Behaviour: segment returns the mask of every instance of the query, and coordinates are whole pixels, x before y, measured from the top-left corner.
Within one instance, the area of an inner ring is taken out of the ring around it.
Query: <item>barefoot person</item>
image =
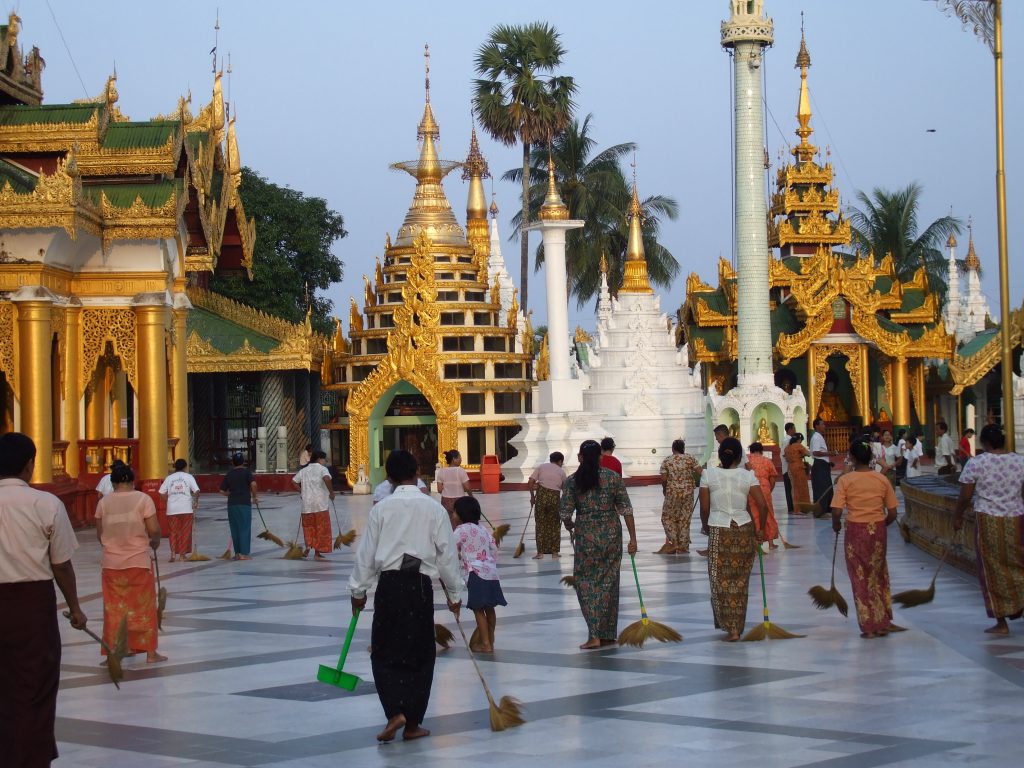
[[[556,450],[549,455],[549,461],[538,465],[529,478],[528,485],[531,503],[534,507],[536,544],[537,552],[532,558],[540,560],[546,554],[550,554],[553,559],[560,556],[560,537],[561,527],[558,508],[561,491],[567,475],[563,469],[564,455]]]
[[[102,586],[104,613],[103,638],[108,646],[113,647],[118,628],[123,618],[127,619],[128,650],[132,653],[147,652],[147,663],[163,662],[166,658],[157,652],[158,637],[156,587],[150,564],[150,549],[155,557],[161,536],[154,503],[150,497],[134,488],[134,473],[129,466],[121,466],[112,470],[113,493],[100,500],[95,513],[96,535],[102,546]]]
[[[198,503],[200,490],[194,477],[187,472],[188,464],[184,459],[177,459],[174,464],[175,471],[164,480],[158,491],[165,502],[169,529],[169,538],[171,555],[168,561],[173,563],[180,556],[183,561],[192,551],[192,535],[195,509]]]
[[[764,456],[764,448],[762,443],[756,441],[748,446],[749,451],[746,468],[753,472],[759,483],[765,503],[766,510],[758,529],[762,534],[762,539],[767,542],[771,550],[777,549],[778,545],[773,542],[780,537],[780,531],[774,513],[772,493],[777,482],[778,474],[773,462],[770,458]]]
[[[6,767],[49,766],[58,756],[54,729],[61,660],[61,643],[54,580],[67,602],[72,627],[83,630],[88,622],[79,605],[75,572],[70,558],[78,545],[64,505],[56,496],[28,486],[35,467],[36,447],[29,436],[11,431],[0,437],[0,649],[7,669],[0,676],[0,740]]]
[[[219,491],[221,495],[227,496],[227,513],[230,533],[235,560],[250,560],[252,509],[252,505],[257,499],[257,485],[253,474],[244,464],[244,457],[240,452],[232,456],[233,467],[223,478]]]
[[[494,649],[494,636],[496,624],[495,606],[507,606],[498,577],[497,562],[498,548],[491,531],[480,524],[481,510],[479,502],[471,496],[463,496],[456,501],[455,514],[458,519],[455,536],[462,572],[467,590],[466,607],[473,611],[477,625],[478,644],[470,649],[484,653],[492,653]]]
[[[458,617],[461,605],[457,597],[461,578],[455,541],[449,517],[442,506],[416,489],[417,459],[405,450],[395,450],[387,457],[386,470],[396,489],[371,509],[357,552],[349,583],[353,613],[363,610],[368,590],[376,584],[371,635],[371,665],[374,681],[388,724],[376,737],[380,742],[392,741],[401,729],[406,740],[430,735],[421,725],[429,700],[435,661],[433,582],[436,578],[447,591],[449,609]]]
[[[624,519],[629,534],[628,553],[636,554],[637,546],[632,506],[622,479],[616,472],[600,466],[602,446],[592,439],[582,442],[579,451],[579,469],[566,480],[560,502],[560,518],[573,537],[575,554],[573,572],[578,600],[588,627],[588,641],[579,647],[586,650],[614,644],[618,635],[617,628],[622,535],[620,516]]]
[[[708,567],[713,615],[715,627],[726,632],[725,640],[732,642],[739,641],[745,625],[750,576],[760,535],[758,522],[753,516],[753,509],[763,520],[766,513],[765,503],[759,483],[754,474],[740,466],[743,456],[742,444],[735,438],[728,437],[720,442],[717,453],[721,467],[706,467],[700,479],[699,502],[703,533],[709,537]]]
[[[979,438],[984,452],[970,459],[959,477],[961,486],[954,519],[954,530],[960,530],[967,507],[973,503],[976,549],[978,556],[978,574],[987,614],[997,622],[985,632],[1002,635],[1009,634],[1007,619],[1020,619],[1024,610],[1024,455],[1007,452],[1001,425],[989,424],[982,428]]]
[[[462,466],[462,458],[460,452],[456,450],[450,450],[445,452],[444,456],[447,466],[436,471],[435,478],[441,498],[441,503],[451,518],[453,528],[457,524],[454,518],[454,509],[456,501],[464,496],[472,496],[469,475]]]
[[[874,470],[874,455],[870,445],[862,441],[853,441],[849,453],[853,469],[839,477],[836,483],[831,509],[833,529],[837,534],[841,529],[842,511],[846,509],[846,528],[843,547],[862,637],[868,639],[887,635],[892,629],[892,613],[889,574],[886,559],[887,529],[897,518],[897,500],[893,486],[884,476]]]
[[[331,475],[327,465],[327,456],[323,450],[314,450],[310,455],[310,460],[292,479],[293,485],[300,490],[302,503],[301,522],[306,547],[304,557],[312,548],[315,560],[325,560],[324,554],[330,553],[333,549],[333,541],[329,505],[335,497]]]
[[[685,440],[677,439],[672,442],[672,455],[664,460],[660,468],[661,483],[664,497],[662,508],[661,522],[666,536],[665,543],[653,554],[688,554],[690,542],[690,527],[694,505],[694,491],[701,473],[701,468],[694,457],[685,453]]]

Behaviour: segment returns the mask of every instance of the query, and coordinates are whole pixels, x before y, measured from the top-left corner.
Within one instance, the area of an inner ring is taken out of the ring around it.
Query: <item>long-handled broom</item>
[[[296,560],[305,558],[306,550],[298,544],[299,533],[301,529],[302,522],[300,512],[299,522],[294,539],[287,542],[287,549],[282,559]]]
[[[832,572],[830,588],[826,590],[822,585],[814,586],[808,590],[808,594],[816,607],[822,611],[835,606],[844,617],[848,616],[848,606],[847,602],[835,586],[835,566],[839,540],[839,532],[836,532],[832,560]]]
[[[233,556],[232,555],[232,546],[233,542],[229,535],[228,545],[224,552],[217,559],[227,560],[231,560]]]
[[[266,523],[259,504],[257,500],[255,504],[262,525],[264,530],[256,536],[259,538],[272,542],[280,547],[285,547],[283,540],[281,539],[270,531]]]
[[[829,488],[824,491],[812,502],[797,502],[798,513],[805,514],[809,513],[813,514],[820,513],[823,515],[829,512],[826,510],[820,510],[820,501],[830,492],[834,490],[834,486],[831,482]]]
[[[82,630],[105,650],[107,655],[107,662],[106,666],[109,678],[118,690],[119,682],[124,679],[124,673],[122,663],[123,658],[127,655],[127,616],[123,616],[115,636],[114,648],[112,648],[100,637],[86,627]],[[64,611],[63,615],[70,620],[71,615],[70,611]]]
[[[561,578],[560,581],[564,586],[575,589],[576,585],[576,580],[574,574],[569,574]],[[575,566],[576,550],[574,536],[574,532],[570,531],[569,539],[573,550],[573,563]]]
[[[187,561],[192,562],[209,561],[211,557],[201,554],[198,550],[198,515],[196,512],[193,516],[193,550],[187,559]]]
[[[946,561],[950,551],[949,546],[945,549],[928,588],[903,591],[892,596],[892,602],[898,603],[904,608],[909,608],[914,607],[932,602],[935,596],[936,579]]]
[[[512,727],[522,725],[525,721],[522,715],[522,708],[520,702],[512,697],[504,696],[496,703],[483,675],[465,633],[458,614],[455,614],[456,622],[465,644],[469,656],[483,687],[489,706],[489,713],[490,727],[492,731],[502,731]],[[447,588],[442,581],[442,587],[450,603],[450,597]]]
[[[763,556],[759,546],[755,546],[758,558],[763,600],[763,622],[754,627],[742,637],[742,641],[759,641],[769,639],[789,639],[805,637],[791,633],[770,621],[767,601],[765,580],[763,564]]]
[[[500,546],[501,542],[505,535],[510,531],[510,524],[502,524],[496,527],[493,524],[487,517],[486,515],[481,512],[484,519],[492,529],[493,535],[497,546]]]
[[[157,587],[157,620],[158,630],[162,630],[162,621],[166,605],[168,594],[167,588],[162,587],[159,569],[158,558],[154,549],[154,554],[153,561],[155,569],[155,575]]]
[[[446,650],[449,648],[454,640],[454,636],[448,628],[441,624],[435,623],[434,627],[435,643]]]
[[[333,547],[334,551],[340,549],[344,546],[351,546],[357,536],[355,528],[343,533],[337,509],[333,499],[331,499],[331,503],[334,514],[336,524],[339,532],[337,537],[334,540]]]
[[[630,554],[630,558],[641,610],[641,619],[627,626],[620,634],[618,638],[619,645],[628,645],[636,647],[642,647],[647,639],[653,639],[663,642],[680,642],[684,639],[680,633],[668,626],[649,619],[644,602],[642,597],[634,555]]]
[[[535,503],[531,498],[531,502],[528,517],[518,544],[514,551],[513,558],[518,558],[522,556],[525,550],[524,539],[533,515]]]

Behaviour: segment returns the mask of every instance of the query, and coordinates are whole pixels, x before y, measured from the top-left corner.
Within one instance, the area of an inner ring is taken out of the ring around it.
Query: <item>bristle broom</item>
[[[788,550],[792,549],[801,548],[801,545],[793,544],[785,539],[780,532],[779,537],[782,542],[784,549]]]
[[[157,620],[158,630],[162,629],[162,622],[166,606],[168,591],[166,588],[161,587],[158,591],[157,606]]]
[[[282,559],[295,560],[300,560],[305,558],[305,549],[295,541],[289,541],[287,545],[287,549]]]
[[[513,558],[515,559],[521,557],[524,553],[525,549],[525,545],[521,541],[517,546],[514,551]]]
[[[681,634],[666,625],[650,620],[647,613],[640,588],[634,554],[629,554],[641,611],[641,619],[627,626],[619,635],[618,642],[620,646],[626,645],[641,648],[648,639],[655,639],[662,643],[671,642],[680,642],[684,639]]]
[[[450,630],[444,625],[435,623],[434,630],[435,643],[443,648],[447,650],[454,641],[454,636]]]
[[[257,537],[274,543],[275,544],[280,547],[284,547],[284,541],[270,531],[262,514],[262,511],[257,500],[255,504],[261,523],[264,529]]]
[[[848,604],[835,586],[835,567],[840,533],[836,531],[833,551],[831,581],[828,590],[822,586],[814,586],[808,590],[808,594],[816,608],[823,611],[835,606],[844,617],[848,615]]]
[[[942,557],[934,573],[929,587],[925,589],[908,590],[892,595],[892,602],[898,603],[904,608],[910,608],[933,602],[935,595],[936,580],[948,556],[950,549],[948,547],[944,549]]]
[[[763,601],[763,621],[752,629],[742,637],[743,642],[760,641],[768,639],[792,639],[805,637],[787,631],[777,625],[771,623],[769,616],[763,562],[763,555],[759,546],[755,545],[758,558]]]
[[[572,575],[567,575],[560,578],[560,583],[567,587],[575,589],[576,585],[576,578]]]
[[[534,511],[535,503],[534,499],[532,497],[528,517],[519,541],[514,551],[513,558],[516,559],[522,556],[525,550],[524,539],[527,531]]]
[[[193,551],[186,560],[192,562],[198,562],[209,561],[211,558],[196,551]]]
[[[340,549],[344,546],[351,546],[357,537],[356,531],[352,529],[347,532],[338,534],[334,541],[334,549],[336,550]]]
[[[493,535],[497,546],[500,546],[503,539],[506,536],[510,529],[510,525],[506,524],[502,524],[493,530]]]
[[[195,513],[193,521],[193,535],[194,547],[192,552],[186,560],[190,562],[203,562],[211,560],[208,556],[201,554],[198,550],[198,514]]]
[[[121,658],[116,656],[114,649],[107,645],[105,641],[91,630],[85,627],[82,630],[91,638],[98,643],[107,654],[107,663],[106,667],[109,679],[119,691],[119,683],[123,680],[124,676],[123,668],[121,664]],[[63,615],[70,620],[71,615],[70,611],[64,611]]]

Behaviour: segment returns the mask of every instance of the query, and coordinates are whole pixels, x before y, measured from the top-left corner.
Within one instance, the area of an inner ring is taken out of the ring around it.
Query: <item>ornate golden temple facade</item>
[[[496,454],[501,462],[515,453],[507,442],[519,431],[517,416],[530,410],[531,366],[529,331],[515,304],[503,308],[497,278],[489,285],[490,246],[483,180],[489,173],[473,132],[469,155],[463,164],[439,160],[435,146],[440,132],[430,106],[428,82],[426,102],[417,135],[421,142],[418,160],[394,165],[417,180],[412,203],[393,243],[388,235],[382,261],[378,260],[372,278],[366,277],[362,308],[352,299],[347,340],[339,325],[325,368],[324,388],[338,398],[332,424],[334,461],[345,470],[351,484],[363,473],[374,483],[384,478],[383,466],[389,451],[403,447],[418,456],[422,474],[430,477],[444,450],[459,449],[468,468],[476,468],[484,454]],[[446,174],[461,166],[469,187],[466,230],[456,220],[441,183]]]
[[[204,290],[213,272],[251,274],[256,225],[246,214],[239,192],[241,172],[234,119],[228,119],[219,73],[215,77],[210,101],[194,115],[186,98],[170,114],[133,122],[119,110],[115,76],[110,77],[99,97],[66,104],[43,104],[38,50],[24,56],[17,39],[20,22],[13,13],[6,27],[0,27],[3,68],[0,72],[0,431],[17,430],[30,434],[39,448],[34,483],[90,488],[115,457],[130,461],[143,483],[163,478],[174,456],[191,457],[190,374],[283,368],[305,370],[317,386],[326,341],[305,327],[276,322]],[[222,342],[229,326],[251,336],[233,350]]]
[[[876,423],[900,426],[932,422],[925,400],[926,373],[933,361],[954,359],[954,339],[944,328],[940,308],[922,268],[908,281],[898,280],[891,256],[839,253],[832,249],[850,245],[850,226],[839,211],[839,196],[830,162],[820,163],[818,150],[810,141],[812,134],[807,75],[811,60],[803,39],[797,60],[801,78],[797,117],[799,143],[791,150],[794,160],[778,170],[769,213],[769,244],[779,252],[770,262],[771,325],[777,384],[784,389],[802,386],[807,400],[809,417],[822,416],[844,447],[848,426]],[[737,290],[735,269],[724,259],[719,263],[718,287],[711,287],[694,274],[688,278],[686,302],[680,311],[691,360],[702,363],[706,387],[713,383],[720,393],[734,386],[737,350]]]

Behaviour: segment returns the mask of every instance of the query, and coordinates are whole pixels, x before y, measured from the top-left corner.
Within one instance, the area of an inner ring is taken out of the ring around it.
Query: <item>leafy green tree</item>
[[[584,228],[568,231],[566,239],[567,287],[569,295],[575,296],[579,307],[596,298],[600,288],[600,264],[602,253],[607,256],[609,288],[615,292],[623,281],[629,226],[626,216],[632,197],[632,187],[623,171],[622,163],[635,149],[634,143],[621,143],[598,151],[591,130],[593,115],[589,113],[582,121],[574,120],[554,139],[551,149],[559,191],[570,212],[570,218],[584,220]],[[672,197],[654,195],[641,200],[643,240],[650,281],[656,286],[668,287],[681,269],[673,254],[659,240],[661,218],[675,220],[678,216],[678,204]],[[548,153],[546,147],[536,146],[532,153],[530,171],[529,219],[535,219],[547,193],[548,177]],[[512,169],[503,174],[503,179],[517,181],[523,177],[521,169]],[[537,270],[543,262],[543,246],[538,246],[536,254]],[[513,226],[519,226],[522,218],[521,212],[513,218]]]
[[[919,207],[923,188],[914,182],[902,189],[890,191],[875,187],[870,196],[859,190],[856,197],[861,207],[853,207],[850,217],[853,246],[865,252],[870,252],[880,259],[891,253],[899,280],[909,280],[923,265],[926,269],[929,285],[942,299],[946,291],[947,260],[941,250],[950,234],[960,234],[963,221],[951,215],[944,216],[928,224],[923,231],[919,231]]]
[[[307,291],[313,329],[323,333],[334,332],[330,315],[333,304],[327,297],[315,295],[342,279],[343,263],[331,251],[332,244],[347,235],[341,215],[330,209],[323,198],[306,196],[301,192],[273,184],[251,169],[243,167],[240,192],[247,214],[256,221],[256,242],[253,257],[253,280],[237,275],[213,275],[209,281],[211,290],[291,322],[303,322],[307,307]]]
[[[573,77],[554,74],[566,52],[554,27],[544,22],[534,22],[523,26],[501,25],[494,27],[476,54],[475,67],[480,78],[474,81],[473,108],[483,127],[493,139],[509,146],[521,143],[523,156],[522,206],[520,234],[521,254],[520,292],[521,306],[525,311],[528,306],[529,247],[526,226],[528,216],[530,151],[532,145],[548,141],[566,127],[575,109],[573,98],[577,89]]]

